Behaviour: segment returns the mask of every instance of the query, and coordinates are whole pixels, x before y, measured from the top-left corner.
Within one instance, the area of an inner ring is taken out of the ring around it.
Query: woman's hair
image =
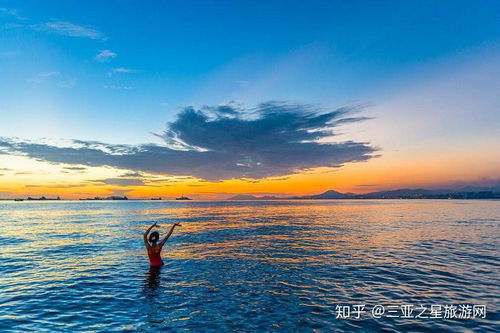
[[[149,241],[152,243],[156,243],[159,239],[159,233],[156,231],[152,232],[149,236]]]

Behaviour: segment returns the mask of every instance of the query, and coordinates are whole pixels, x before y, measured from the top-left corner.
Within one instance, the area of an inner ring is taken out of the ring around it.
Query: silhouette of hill
[[[317,195],[305,196],[294,197],[291,199],[350,199],[355,197],[356,195],[349,193],[343,193],[333,190],[329,190],[327,191]]]
[[[260,197],[252,195],[243,194],[235,195],[227,200],[282,200],[284,199],[291,200],[338,199],[500,199],[500,184],[490,187],[481,187],[469,186],[458,189],[412,189],[408,188],[392,190],[373,192],[362,194],[344,193],[333,190],[329,190],[319,194],[306,196],[285,197],[263,196]]]
[[[227,199],[228,200],[267,200],[280,199],[284,199],[273,196],[262,196],[260,197],[252,195],[239,194],[237,195],[236,195]]]

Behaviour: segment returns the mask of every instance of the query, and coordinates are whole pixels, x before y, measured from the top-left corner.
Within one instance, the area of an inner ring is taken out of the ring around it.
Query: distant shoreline
[[[493,197],[491,198],[348,198],[326,199],[301,199],[287,198],[265,199],[198,199],[188,200],[188,202],[251,202],[294,201],[298,202],[303,201],[343,201],[347,200],[352,201],[386,200],[416,200],[414,201],[423,200],[456,200],[460,201],[469,200],[500,200],[500,197]],[[125,202],[129,201],[136,202],[152,202],[156,203],[163,202],[179,202],[179,200],[171,199],[158,200],[144,199],[136,198],[138,199],[118,200],[87,200],[71,199],[49,200],[20,200],[0,198],[0,202],[14,202],[33,203],[46,202],[50,203],[59,202],[79,202],[83,203],[108,202]]]
[[[500,199],[500,185],[491,188],[485,187],[467,187],[455,190],[451,189],[437,189],[433,190],[427,189],[402,189],[374,192],[361,194],[349,193],[344,193],[333,190],[329,190],[319,194],[306,196],[300,196],[280,197],[268,195],[259,197],[251,194],[236,194],[228,198],[213,200],[209,200],[201,199],[196,201],[262,201],[285,200],[364,200],[375,199],[379,200],[384,199],[399,199],[414,200],[431,199],[448,200],[452,199],[457,200],[464,200],[471,199],[475,200],[482,199]],[[77,199],[67,199],[64,201],[80,201],[84,202],[107,201],[158,201],[191,201],[191,198],[183,196],[170,199],[164,199],[161,197],[137,198],[130,198],[126,196],[110,196],[106,197],[81,198]],[[0,199],[2,201],[37,201],[58,201],[65,200],[58,196],[54,198],[42,196],[37,198],[32,197],[22,198],[10,198]]]

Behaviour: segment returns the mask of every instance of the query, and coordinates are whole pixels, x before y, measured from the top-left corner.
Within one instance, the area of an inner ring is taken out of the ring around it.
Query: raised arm
[[[163,240],[159,243],[159,244],[161,248],[164,244],[166,242],[173,232],[174,228],[177,226],[182,226],[178,223],[174,223],[176,224],[173,224],[170,230]]]
[[[154,223],[147,229],[143,235],[144,242],[146,247],[149,248],[150,246],[149,242],[148,241],[148,237],[149,233],[153,227],[157,226],[157,224],[156,222]]]

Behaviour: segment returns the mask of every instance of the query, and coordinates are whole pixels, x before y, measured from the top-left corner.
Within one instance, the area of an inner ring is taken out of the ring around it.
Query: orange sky
[[[187,196],[200,199],[222,199],[238,194],[287,196],[316,194],[328,190],[361,193],[403,188],[458,188],[469,185],[491,186],[500,184],[500,93],[500,46],[497,17],[488,6],[469,10],[454,5],[442,10],[454,14],[435,20],[435,3],[423,12],[420,7],[376,6],[385,20],[383,25],[371,9],[366,11],[333,5],[327,10],[296,11],[296,20],[277,21],[272,11],[263,11],[258,22],[249,17],[248,24],[234,26],[232,15],[223,15],[209,26],[202,20],[187,21],[151,20],[149,11],[140,16],[134,6],[127,27],[106,17],[79,17],[63,10],[56,23],[50,8],[39,3],[4,10],[0,18],[11,28],[0,38],[0,199],[31,196],[60,196],[65,199],[123,194],[135,198]],[[281,175],[263,179],[226,179],[231,177]],[[290,6],[277,6],[280,16]],[[230,47],[217,47],[226,38]],[[171,13],[171,5],[157,10]],[[246,17],[249,12],[244,10],[235,14]],[[309,170],[293,170],[302,167],[317,167]],[[195,176],[222,181],[206,181]],[[147,30],[148,43],[142,38]],[[324,167],[343,164],[338,168]],[[23,144],[9,144],[17,140]]]
[[[217,182],[210,182],[188,177],[173,177],[145,174],[141,178],[145,184],[141,186],[119,186],[100,183],[100,179],[118,179],[128,171],[104,167],[81,167],[85,170],[66,170],[64,165],[51,164],[17,156],[4,156],[0,162],[0,191],[2,197],[49,196],[60,196],[64,199],[77,199],[81,197],[106,196],[113,194],[125,194],[132,198],[147,198],[160,196],[166,199],[175,197],[183,194],[197,199],[223,199],[238,193],[269,194],[279,196],[314,194],[331,189],[343,192],[363,193],[381,190],[409,187],[414,188],[422,187],[433,188],[451,186],[458,182],[481,184],[487,184],[499,179],[500,156],[488,153],[490,147],[479,148],[473,145],[447,148],[446,155],[438,145],[433,150],[427,147],[417,148],[403,152],[399,151],[380,151],[380,156],[365,162],[351,163],[339,168],[320,168],[296,173],[292,175],[256,180],[228,180]]]
[[[347,126],[335,137],[338,142],[353,140],[359,142],[366,142],[378,148],[377,157],[364,162],[348,163],[339,168],[318,168],[272,178],[252,180],[226,180],[218,182],[211,182],[186,176],[155,175],[142,172],[140,177],[124,176],[132,170],[121,170],[108,167],[93,167],[42,162],[26,157],[0,154],[0,198],[35,196],[60,196],[65,199],[123,194],[133,198],[147,198],[159,196],[170,199],[183,194],[197,199],[223,199],[238,193],[282,196],[315,194],[332,189],[343,192],[363,193],[398,188],[438,188],[471,185],[492,186],[500,181],[500,163],[498,127],[498,94],[489,74],[498,71],[497,52],[495,56],[483,59],[479,58],[445,70],[432,67],[414,77],[410,77],[411,84],[403,85],[404,89],[393,88],[393,94],[381,98],[381,102],[364,110],[362,114],[373,119]],[[116,185],[116,181],[124,178],[132,182],[143,182],[145,185]]]

